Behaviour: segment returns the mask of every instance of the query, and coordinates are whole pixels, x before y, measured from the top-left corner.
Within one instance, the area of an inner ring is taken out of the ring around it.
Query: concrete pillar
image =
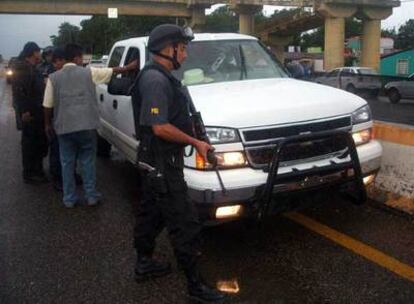
[[[357,9],[356,5],[332,4],[322,3],[315,8],[319,13],[325,17],[325,39],[324,62],[324,70],[330,70],[344,65],[345,32],[345,18],[353,16],[356,13]]]
[[[190,26],[194,32],[201,32],[203,29],[206,22],[206,20],[205,9],[209,7],[198,5],[193,5],[195,6],[191,6],[192,16],[189,23]]]
[[[361,66],[366,67],[370,67],[379,71],[380,63],[380,51],[381,29],[381,20],[364,20],[363,25],[362,45],[361,62]]]
[[[335,68],[344,66],[344,50],[345,28],[345,18],[325,17],[325,36],[324,59],[324,70],[330,70]]]
[[[239,16],[239,31],[241,34],[245,34],[250,35],[254,33],[254,15],[248,13],[244,14],[240,13]]]
[[[363,21],[362,47],[361,60],[361,66],[370,67],[379,71],[380,67],[380,58],[381,24],[381,20],[389,17],[392,13],[392,8],[370,7],[365,7],[361,9],[361,10],[359,15]]]
[[[255,31],[254,24],[254,15],[258,12],[262,10],[262,6],[257,5],[253,5],[235,4],[237,5],[232,5],[232,9],[239,15],[239,33],[249,35],[253,35]]]

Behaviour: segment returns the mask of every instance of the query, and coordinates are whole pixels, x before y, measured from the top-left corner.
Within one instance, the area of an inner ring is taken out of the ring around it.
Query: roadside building
[[[406,77],[414,73],[414,49],[407,49],[409,50],[404,50],[382,56],[381,61],[381,75]]]
[[[357,36],[358,37],[353,37],[349,38],[346,42],[346,47],[351,54],[358,58],[359,58],[361,54],[362,48],[362,42],[361,37]],[[380,41],[380,54],[383,55],[389,54],[394,52],[395,51],[394,46],[394,39],[387,37],[382,37]]]

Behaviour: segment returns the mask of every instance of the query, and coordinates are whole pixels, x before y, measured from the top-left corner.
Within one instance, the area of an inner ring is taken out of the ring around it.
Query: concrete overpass
[[[305,30],[317,25],[322,21],[325,27],[325,69],[330,69],[344,65],[345,17],[357,17],[363,21],[362,45],[362,54],[361,65],[379,69],[380,49],[381,21],[391,15],[393,8],[400,5],[400,0],[86,0],[0,0],[0,13],[37,14],[84,14],[88,15],[107,14],[107,9],[111,7],[117,7],[120,15],[137,15],[172,16],[186,18],[195,30],[201,30],[205,20],[205,9],[220,3],[229,5],[239,15],[240,33],[254,34],[254,14],[263,9],[263,5],[309,7],[313,8],[314,15],[309,19],[303,19],[294,25],[290,24],[290,29]],[[264,40],[280,49],[289,42],[289,32],[280,27],[273,24],[273,30],[266,30]]]

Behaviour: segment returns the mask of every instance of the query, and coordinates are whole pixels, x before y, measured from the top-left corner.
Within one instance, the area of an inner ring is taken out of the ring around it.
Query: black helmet
[[[187,43],[194,39],[194,36],[191,28],[187,27],[183,28],[179,26],[172,24],[164,24],[156,27],[150,32],[148,43],[148,47],[149,51],[153,53],[159,53],[162,49],[170,44],[181,43]]]

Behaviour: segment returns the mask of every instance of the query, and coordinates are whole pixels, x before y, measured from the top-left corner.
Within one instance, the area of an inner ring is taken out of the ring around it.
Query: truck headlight
[[[363,130],[356,132],[353,133],[352,136],[356,146],[362,145],[368,143],[372,138],[372,129],[367,129]]]
[[[6,71],[6,75],[8,76],[12,76],[13,75],[13,71],[9,69],[9,70]]]
[[[366,105],[362,107],[355,111],[351,114],[352,120],[353,125],[367,122],[371,120],[372,118],[371,111],[369,105]]]
[[[247,161],[244,152],[216,152],[215,154],[217,158],[217,163],[218,167],[223,169],[232,168],[242,167],[247,166]],[[204,159],[197,151],[196,156],[196,169],[207,170],[212,168],[211,164],[204,160]]]
[[[218,144],[231,143],[240,141],[240,138],[236,129],[229,128],[215,127],[206,127],[206,132],[208,136],[211,143],[212,144]]]

